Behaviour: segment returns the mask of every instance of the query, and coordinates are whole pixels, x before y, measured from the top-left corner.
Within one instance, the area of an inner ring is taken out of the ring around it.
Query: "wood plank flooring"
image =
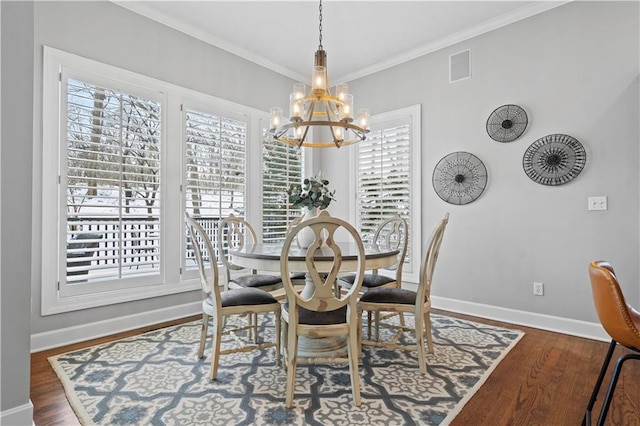
[[[466,425],[581,425],[585,408],[609,344],[591,340],[447,312],[434,312],[494,325],[523,330],[526,334],[501,363],[485,383],[464,407],[451,425],[457,426]],[[65,397],[63,388],[47,359],[51,356],[183,322],[194,320],[200,317],[190,317],[94,340],[32,354],[31,361],[31,400],[34,406],[34,422],[35,426],[56,425],[72,426],[80,424]],[[629,360],[624,366],[607,419],[607,425],[640,425],[640,361]],[[610,371],[607,375],[594,411],[594,424],[597,417],[610,376]],[[617,348],[612,363],[628,349]]]

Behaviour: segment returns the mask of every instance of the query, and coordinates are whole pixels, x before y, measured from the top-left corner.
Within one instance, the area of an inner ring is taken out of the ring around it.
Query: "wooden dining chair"
[[[379,270],[375,269],[370,273],[364,275],[361,291],[363,293],[371,289],[383,287],[396,288],[400,288],[402,284],[402,273],[408,245],[408,226],[406,221],[398,215],[395,215],[382,221],[377,227],[371,240],[372,244],[379,246],[385,249],[398,250],[397,260],[394,264],[383,268],[386,270],[392,272],[391,276],[384,274],[379,274]],[[340,277],[336,282],[339,287],[347,289],[352,286],[355,278],[355,274],[347,274]],[[372,316],[369,310],[367,327],[369,340],[371,337],[371,328]],[[404,320],[403,313],[399,312],[400,322],[404,327]],[[378,315],[375,322],[379,322],[381,319]],[[396,315],[395,313],[384,318]]]
[[[242,275],[232,274],[233,271],[242,271],[247,269],[229,262],[228,250],[240,250],[244,248],[246,243],[253,244],[259,242],[256,233],[250,223],[243,219],[232,214],[229,216],[220,220],[218,231],[218,246],[221,260],[225,268],[226,277],[229,288],[258,288],[265,291],[272,291],[282,287],[282,282],[281,278],[275,275],[263,274],[258,274],[256,270],[251,270],[250,273]]]
[[[426,363],[426,356],[424,348],[424,339],[426,334],[429,352],[433,353],[432,335],[430,314],[431,310],[431,302],[430,293],[435,265],[437,260],[445,229],[449,219],[449,213],[446,213],[433,232],[429,240],[421,267],[420,280],[417,291],[413,291],[397,287],[392,288],[382,287],[370,290],[363,294],[358,303],[358,313],[359,321],[362,322],[362,311],[371,311],[376,313],[385,312],[414,313],[416,345],[403,345],[398,343],[399,339],[406,328],[402,325],[396,326],[386,325],[399,331],[388,341],[380,341],[380,320],[375,322],[375,340],[361,340],[361,344],[396,349],[409,349],[417,351],[419,367],[422,374],[427,374]],[[358,329],[361,333],[362,324]],[[380,315],[376,315],[377,320]]]
[[[218,269],[214,249],[209,237],[199,223],[186,212],[185,219],[190,237],[190,245],[194,253],[198,268],[203,296],[202,309],[203,314],[200,343],[198,351],[198,357],[203,358],[205,345],[208,331],[209,321],[213,319],[212,342],[212,353],[210,373],[210,379],[216,379],[220,355],[237,352],[243,352],[272,347],[276,348],[276,363],[280,364],[280,336],[281,316],[280,304],[271,294],[256,288],[242,288],[220,291]],[[225,319],[231,315],[244,315],[249,314],[249,318],[266,313],[273,313],[275,325],[275,343],[267,342],[257,343],[257,321],[250,321],[247,326],[241,326],[231,329],[224,329]],[[221,350],[221,337],[223,333],[234,333],[247,329],[249,336],[253,334],[254,340],[253,344]]]
[[[365,268],[365,256],[364,247],[357,231],[347,222],[331,216],[325,210],[315,218],[302,222],[287,235],[281,253],[281,269],[287,301],[282,307],[283,334],[286,338],[285,351],[285,366],[287,370],[286,407],[292,407],[294,393],[296,368],[297,364],[345,362],[349,364],[353,401],[356,406],[360,406],[360,385],[358,369],[358,341],[357,298]],[[306,263],[309,277],[313,282],[313,291],[309,295],[306,290],[300,293],[291,278],[289,260],[292,245],[298,232],[307,227],[313,231],[315,239],[306,252]],[[298,339],[300,335],[309,338],[323,338],[341,336],[347,336],[347,356],[333,356],[319,360],[298,358]],[[333,289],[334,283],[342,266],[342,251],[335,239],[336,231],[345,234],[357,245],[356,279],[353,286],[344,294],[337,296]],[[315,261],[314,254],[322,246],[323,259]],[[319,267],[317,262],[322,262],[325,267]],[[330,268],[326,267],[327,263],[331,264]]]
[[[582,424],[591,425],[591,413],[615,349],[618,344],[626,348],[630,351],[619,357],[615,365],[606,395],[597,422],[599,426],[604,424],[623,364],[630,359],[640,360],[640,313],[627,303],[622,292],[613,268],[609,262],[603,261],[594,261],[589,264],[589,272],[595,309],[602,326],[610,337],[611,341],[589,401]]]

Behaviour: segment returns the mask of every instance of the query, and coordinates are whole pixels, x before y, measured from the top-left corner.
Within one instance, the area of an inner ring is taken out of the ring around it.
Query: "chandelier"
[[[295,83],[290,98],[289,123],[284,123],[282,108],[276,107],[270,109],[270,128],[269,132],[273,138],[287,144],[294,145],[298,147],[339,147],[363,141],[369,131],[369,110],[363,108],[358,111],[357,120],[354,120],[353,95],[348,93],[348,85],[344,83],[336,85],[334,95],[330,92],[327,78],[326,55],[322,45],[322,0],[320,0],[319,9],[319,45],[315,55],[315,65],[312,77],[310,90],[308,94],[304,83]]]

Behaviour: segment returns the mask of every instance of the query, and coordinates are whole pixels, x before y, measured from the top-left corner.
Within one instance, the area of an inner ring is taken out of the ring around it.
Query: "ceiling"
[[[322,6],[322,43],[327,55],[328,74],[332,82],[346,82],[381,70],[567,3],[565,1],[352,1],[325,0]],[[316,0],[280,1],[114,1],[114,3],[299,81],[306,82],[310,79],[314,58],[319,42],[319,4]]]

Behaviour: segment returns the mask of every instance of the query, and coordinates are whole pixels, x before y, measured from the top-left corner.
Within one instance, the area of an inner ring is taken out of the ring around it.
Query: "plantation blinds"
[[[161,128],[161,106],[160,102],[115,89],[69,78],[66,82],[66,135],[67,141],[65,155],[66,172],[61,177],[66,203],[66,283],[72,285],[89,284],[93,282],[159,273],[160,240]]]
[[[240,217],[246,217],[246,164],[247,122],[240,119],[235,119],[197,110],[187,107],[184,121],[186,140],[185,170],[186,190],[186,211],[195,217],[205,230],[213,243],[213,247],[217,250],[217,229],[219,220],[231,214]],[[195,267],[194,258],[188,241],[186,249],[186,267]],[[210,258],[209,253],[202,253],[205,258]]]
[[[373,127],[366,140],[357,144],[357,164],[358,168],[356,209],[358,222],[363,240],[370,241],[379,223],[393,215],[398,214],[410,223],[411,205],[411,130],[410,119],[378,123]],[[412,258],[408,254],[407,259]]]
[[[263,145],[263,181],[262,185],[263,207],[263,242],[283,242],[287,231],[287,226],[291,219],[300,215],[300,209],[293,209],[287,199],[286,191],[291,183],[300,183],[302,180],[304,159],[302,150],[296,147],[288,145],[270,138],[264,138]]]

